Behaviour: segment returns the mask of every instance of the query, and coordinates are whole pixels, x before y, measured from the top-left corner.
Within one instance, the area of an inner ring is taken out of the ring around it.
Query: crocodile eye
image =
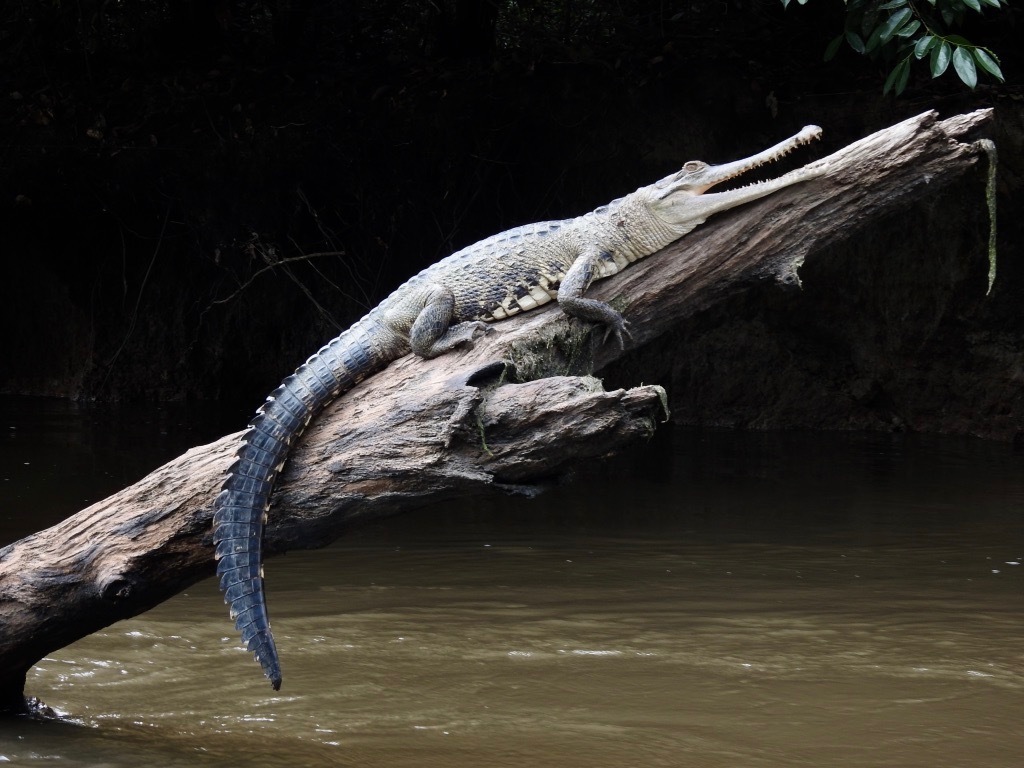
[[[682,170],[686,173],[695,173],[707,167],[707,164],[701,161],[690,161],[685,163]]]

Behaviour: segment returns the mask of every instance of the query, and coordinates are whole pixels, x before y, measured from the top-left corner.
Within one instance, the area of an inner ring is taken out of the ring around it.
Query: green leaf
[[[1001,8],[1000,0],[981,0],[987,5],[997,8]]]
[[[931,46],[937,42],[937,38],[931,35],[926,35],[918,40],[916,44],[915,43],[914,54],[915,58],[922,59],[927,53]]]
[[[952,63],[957,74],[960,78],[969,88],[974,89],[977,83],[977,73],[973,57],[968,49],[962,47],[958,47],[953,51],[952,58]]]
[[[909,57],[901,61],[902,69],[896,81],[895,88],[895,95],[898,96],[904,91],[908,82],[910,71],[910,62]]]
[[[895,33],[906,21],[913,14],[909,8],[904,8],[889,16],[887,20],[880,26],[881,32],[879,38],[881,43],[887,42],[893,37]]]
[[[981,12],[981,8],[979,0],[961,0],[963,4],[975,11]]]
[[[871,52],[880,46],[883,27],[879,26],[874,29],[865,44],[865,48],[866,52]]]
[[[981,48],[975,48],[972,52],[975,60],[982,69],[988,72],[995,77],[1001,82],[1005,82],[1002,72],[998,63],[988,52]]]
[[[946,70],[949,64],[952,50],[948,43],[943,40],[938,46],[934,46],[931,51],[930,62],[930,70],[933,78],[941,76]]]
[[[896,37],[906,38],[911,37],[922,26],[920,21],[916,19],[913,19],[899,29],[896,33]]]
[[[908,3],[908,0],[890,0],[890,2],[883,3],[880,7],[881,10],[889,10],[901,7],[905,7]]]
[[[909,66],[910,62],[908,57],[900,61],[889,74],[883,87],[883,95],[887,94],[890,90],[894,89],[895,95],[899,95],[905,89],[909,75]]]
[[[910,57],[908,56],[903,59],[903,69],[896,81],[896,95],[898,96],[906,86],[907,81],[910,79]]]
[[[841,34],[833,39],[826,48],[824,55],[824,61],[831,61],[835,56],[844,40],[844,35]]]
[[[860,36],[855,32],[851,30],[847,30],[845,34],[846,40],[853,50],[859,54],[864,54],[866,51],[866,47],[864,42]]]
[[[898,65],[888,75],[883,86],[883,96],[888,94],[892,88],[895,82],[898,72]]]

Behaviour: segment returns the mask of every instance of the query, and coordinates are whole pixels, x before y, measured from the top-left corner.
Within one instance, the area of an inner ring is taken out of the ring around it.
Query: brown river
[[[284,669],[283,690],[275,695],[235,636],[214,580],[204,581],[145,615],[115,625],[43,660],[29,675],[28,690],[61,713],[62,721],[0,720],[0,764],[80,766],[273,766],[586,768],[668,766],[949,766],[1018,768],[1024,761],[1024,455],[1001,443],[901,435],[754,433],[667,430],[653,445],[589,471],[533,500],[492,496],[370,524],[325,550],[293,553],[267,563],[268,598]],[[60,403],[0,398],[0,546],[92,502],[189,446],[244,425],[244,414],[220,417],[161,409],[98,412]]]

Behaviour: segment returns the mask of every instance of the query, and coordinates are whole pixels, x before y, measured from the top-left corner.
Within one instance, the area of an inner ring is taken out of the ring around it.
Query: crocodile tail
[[[252,420],[215,503],[214,540],[220,586],[243,642],[254,655],[275,690],[280,690],[281,670],[264,597],[262,565],[262,539],[274,483],[286,460],[290,447],[317,413],[332,400],[387,363],[374,340],[368,323],[363,321],[330,342],[307,360],[271,394]]]

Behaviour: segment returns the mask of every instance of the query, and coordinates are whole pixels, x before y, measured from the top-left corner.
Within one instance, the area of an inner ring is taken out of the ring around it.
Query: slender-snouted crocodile
[[[519,226],[460,250],[412,277],[366,316],[310,357],[269,396],[250,424],[215,504],[214,538],[220,583],[237,629],[277,691],[281,683],[280,664],[265,605],[261,561],[262,539],[272,488],[291,446],[314,416],[332,400],[410,351],[431,359],[488,331],[488,324],[557,299],[564,313],[603,325],[606,333],[621,343],[628,332],[623,316],[608,304],[583,296],[592,281],[613,275],[632,262],[655,253],[703,223],[711,215],[763,197],[788,186],[824,174],[824,167],[816,162],[773,179],[727,191],[707,194],[709,188],[771,161],[820,136],[821,128],[809,125],[794,136],[750,158],[718,166],[691,160],[678,172],[577,218]]]

